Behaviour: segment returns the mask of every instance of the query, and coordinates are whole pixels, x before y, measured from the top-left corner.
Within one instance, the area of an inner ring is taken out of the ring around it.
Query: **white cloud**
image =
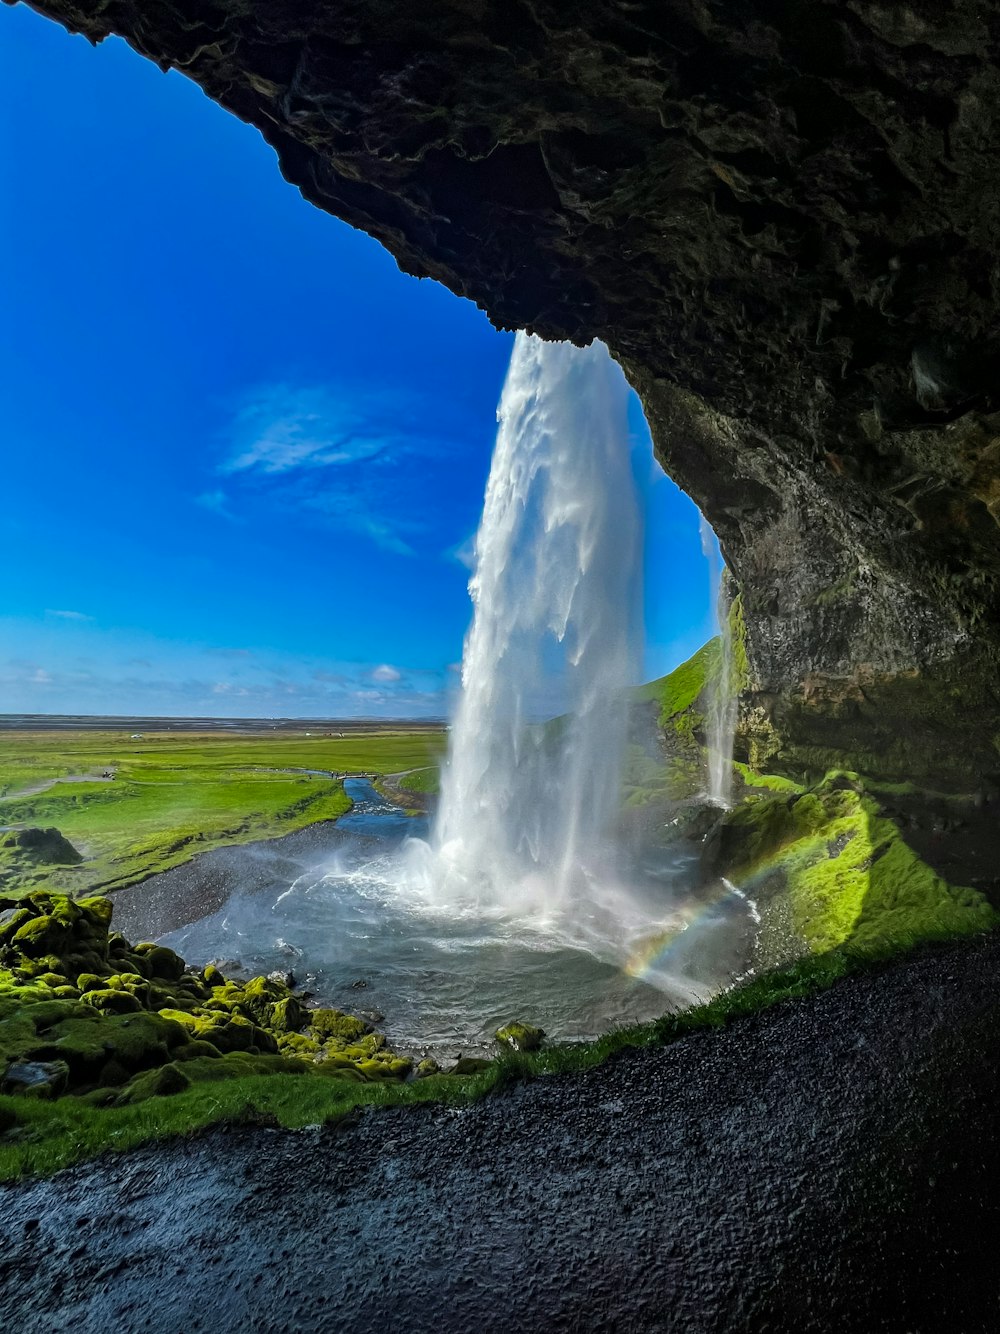
[[[385,683],[389,683],[398,682],[401,678],[401,672],[395,668],[388,664],[381,664],[372,671],[371,676],[374,681]]]
[[[80,611],[72,610],[46,609],[46,615],[55,617],[70,621],[81,622],[93,621],[93,617]]]
[[[52,678],[50,674],[44,669],[39,667],[34,672],[28,679],[32,684],[51,684]]]
[[[231,429],[231,454],[221,471],[233,473],[255,469],[272,474],[287,472],[294,469],[326,467],[369,460],[399,442],[395,432],[378,421],[383,405],[374,393],[368,402],[353,404],[339,399],[326,390],[282,385],[260,389],[237,413]]]

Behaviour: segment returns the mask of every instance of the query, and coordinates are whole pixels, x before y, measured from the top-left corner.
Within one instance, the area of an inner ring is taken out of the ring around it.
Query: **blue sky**
[[[434,715],[444,713],[470,612],[462,559],[478,521],[512,335],[496,333],[480,311],[433,282],[405,277],[377,243],[306,204],[283,180],[265,142],[176,73],[163,74],[115,39],[96,49],[22,6],[0,12],[0,239],[6,312],[0,331],[0,430],[5,441],[0,519],[0,711],[317,716]],[[708,578],[694,506],[652,465],[645,472],[648,676],[670,669],[714,632]],[[634,430],[645,440],[641,411],[633,403]]]

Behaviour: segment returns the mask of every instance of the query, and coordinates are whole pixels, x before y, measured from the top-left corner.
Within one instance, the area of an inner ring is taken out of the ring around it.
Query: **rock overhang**
[[[994,163],[1000,135],[1000,4],[920,3],[633,0],[488,4],[485,0],[319,4],[319,0],[41,0],[34,7],[96,41],[115,32],[163,68],[178,68],[274,146],[284,175],[313,203],[378,237],[407,272],[433,277],[482,306],[497,325],[582,341],[600,336],[623,364],[644,401],[660,459],[712,521],[744,593],[750,667],[761,699],[799,688],[807,678],[922,670],[976,654],[993,663],[1000,631],[1000,326],[1000,213]]]

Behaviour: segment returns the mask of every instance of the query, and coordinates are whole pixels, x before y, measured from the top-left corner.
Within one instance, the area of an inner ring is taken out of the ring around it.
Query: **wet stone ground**
[[[430,1108],[370,1112],[344,1130],[221,1130],[0,1190],[0,1328],[23,1331],[463,1331],[907,1331],[930,1334],[997,1330],[1000,1276],[994,1239],[1000,1230],[1000,1155],[997,1138],[1000,939],[992,938],[933,952],[843,984],[810,1002],[792,1002],[722,1032],[699,1035],[662,1050],[625,1054],[585,1076],[540,1079],[461,1112]]]

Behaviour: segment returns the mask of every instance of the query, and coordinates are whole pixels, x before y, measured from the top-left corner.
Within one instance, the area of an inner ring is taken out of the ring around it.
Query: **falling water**
[[[498,413],[499,429],[476,547],[475,574],[469,584],[475,611],[463,658],[462,688],[434,838],[439,871],[449,895],[464,891],[478,902],[545,911],[558,908],[591,874],[618,799],[626,725],[625,687],[638,679],[642,642],[638,571],[641,566],[641,518],[631,467],[625,378],[600,342],[583,349],[518,334]]]
[[[712,683],[708,720],[708,796],[711,803],[727,808],[731,807],[733,750],[737,705],[733,684],[733,652],[730,613],[731,601],[728,582],[715,535],[705,520],[701,517],[700,530],[703,551],[709,563],[712,584],[716,592],[716,601],[720,632],[720,649],[717,672]]]
[[[757,929],[753,906],[723,881],[702,882],[693,851],[626,848],[615,837],[630,685],[638,679],[643,646],[641,604],[642,528],[626,419],[627,389],[622,375],[600,343],[582,350],[518,335],[501,402],[497,440],[470,584],[475,613],[465,647],[461,693],[435,830],[406,818],[361,780],[346,784],[355,808],[290,865],[282,852],[276,865],[233,878],[248,882],[218,909],[166,938],[192,959],[242,959],[253,973],[290,966],[324,1002],[356,1004],[358,979],[397,1043],[465,1050],[469,1039],[488,1043],[497,1025],[520,1013],[561,1037],[580,1037],[662,1013],[664,1006],[705,999],[746,971]],[[245,868],[246,849],[228,852]]]

